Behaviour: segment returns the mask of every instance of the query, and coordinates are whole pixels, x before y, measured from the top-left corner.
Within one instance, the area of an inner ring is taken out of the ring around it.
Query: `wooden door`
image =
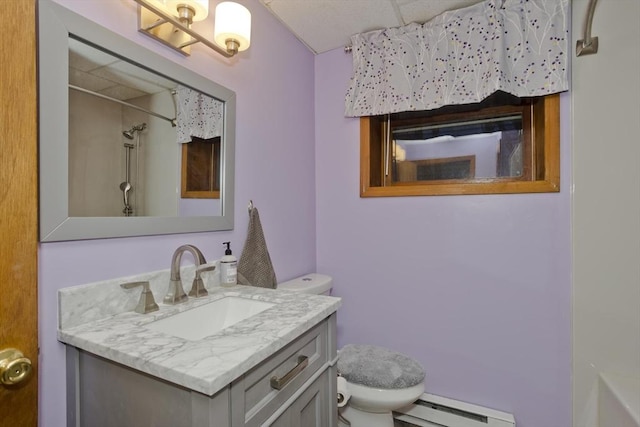
[[[32,369],[28,377],[15,385],[5,385],[0,382],[0,427],[28,427],[37,425],[37,364],[38,356],[37,323],[37,111],[36,64],[36,0],[3,0],[0,22],[5,36],[0,48],[0,292],[0,355],[6,348],[17,348],[32,362]],[[9,371],[16,375],[24,365],[10,365]]]

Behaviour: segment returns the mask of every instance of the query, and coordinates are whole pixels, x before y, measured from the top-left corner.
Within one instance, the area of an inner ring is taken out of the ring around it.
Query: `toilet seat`
[[[383,389],[401,389],[413,387],[423,382],[425,377],[425,371],[419,363],[407,356],[382,347],[366,345],[347,344],[340,350],[337,365],[338,372],[350,383],[368,387]]]
[[[340,427],[349,424],[353,427],[390,427],[394,426],[392,411],[409,404],[416,400],[424,391],[425,370],[418,362],[404,355],[385,348],[368,345],[358,345],[350,344],[342,348],[339,352],[337,366],[338,373],[346,380],[347,392],[350,397],[347,404],[339,409]]]

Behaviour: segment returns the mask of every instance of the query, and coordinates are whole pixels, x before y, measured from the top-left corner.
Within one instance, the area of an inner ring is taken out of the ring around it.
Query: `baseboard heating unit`
[[[394,413],[395,427],[517,427],[513,415],[506,413],[434,395],[425,393],[414,403],[395,412]]]

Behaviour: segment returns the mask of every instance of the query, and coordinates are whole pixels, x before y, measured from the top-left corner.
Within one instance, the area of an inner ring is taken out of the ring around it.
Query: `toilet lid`
[[[405,355],[380,347],[369,345],[358,345],[350,344],[345,346],[340,350],[337,364],[338,372],[349,382],[369,387],[388,389],[400,389],[414,386],[425,380],[425,370],[419,363]]]

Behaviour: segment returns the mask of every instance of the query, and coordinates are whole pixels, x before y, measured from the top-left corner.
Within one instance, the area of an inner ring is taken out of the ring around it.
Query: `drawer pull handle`
[[[298,358],[298,364],[286,374],[281,378],[279,378],[276,376],[271,377],[270,384],[273,389],[280,390],[284,387],[308,366],[309,361],[307,356],[301,355]]]

